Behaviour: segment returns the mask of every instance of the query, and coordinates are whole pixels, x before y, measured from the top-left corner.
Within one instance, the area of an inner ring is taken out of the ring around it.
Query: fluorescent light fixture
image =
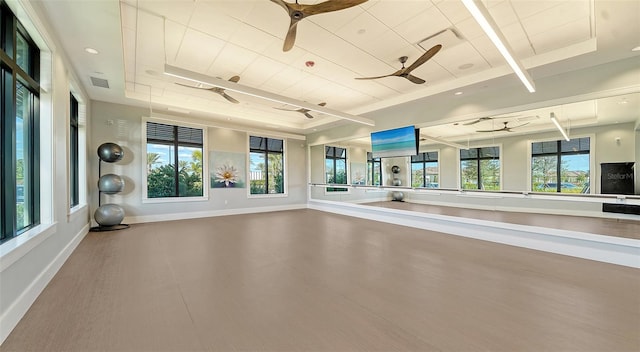
[[[168,75],[203,84],[216,87],[235,92],[283,104],[285,104],[336,117],[342,119],[370,126],[376,126],[373,120],[359,116],[349,114],[317,105],[261,90],[218,78],[205,75],[166,64],[164,73]]]
[[[550,118],[551,120],[560,132],[566,141],[570,141],[570,139],[565,131],[560,124],[558,120],[553,112],[550,113]]]
[[[451,142],[435,137],[433,137],[421,134],[421,138],[422,138],[453,147],[466,150],[469,149],[468,146],[462,145],[457,143]]]
[[[530,93],[535,92],[535,86],[532,79],[522,64],[516,59],[512,49],[508,45],[507,41],[499,30],[497,29],[498,27],[486,8],[479,0],[461,0],[462,2],[496,47],[525,86]]]

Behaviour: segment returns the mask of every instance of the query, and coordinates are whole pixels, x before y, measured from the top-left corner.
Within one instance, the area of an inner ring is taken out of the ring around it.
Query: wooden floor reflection
[[[559,229],[626,238],[640,239],[640,215],[637,220],[609,218],[558,215],[500,211],[474,209],[394,201],[384,201],[368,203],[362,205],[381,207],[418,212],[476,219],[509,223],[524,225],[544,227]]]

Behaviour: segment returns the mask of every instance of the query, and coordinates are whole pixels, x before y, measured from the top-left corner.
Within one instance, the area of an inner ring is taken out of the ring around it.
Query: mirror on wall
[[[347,184],[382,186],[395,186],[430,189],[588,194],[640,194],[636,164],[640,164],[640,92],[496,115],[457,119],[448,119],[446,124],[420,126],[420,155],[412,157],[372,159],[370,137],[364,137],[334,142],[329,145],[343,147],[348,155]],[[311,146],[311,183],[326,183],[325,145]],[[606,170],[618,170],[617,175]]]

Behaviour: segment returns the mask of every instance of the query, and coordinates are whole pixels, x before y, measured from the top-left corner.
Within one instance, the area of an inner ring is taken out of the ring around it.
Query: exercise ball
[[[395,201],[403,201],[404,196],[403,192],[399,192],[395,191],[397,192],[392,192],[392,200]]]
[[[99,178],[98,183],[98,189],[102,192],[108,194],[114,194],[123,191],[124,187],[124,181],[119,175],[113,174],[105,174]]]
[[[95,211],[94,216],[95,221],[101,226],[112,226],[120,224],[124,218],[125,214],[123,208],[118,205],[114,204],[103,204]]]
[[[124,154],[122,147],[117,144],[108,142],[109,143],[104,143],[99,146],[97,150],[97,153],[100,159],[105,162],[115,162],[120,160],[123,158]]]
[[[402,181],[400,179],[396,178],[394,178],[393,181],[393,186],[400,186],[402,185]]]
[[[400,172],[400,167],[396,165],[393,165],[391,169],[392,173],[397,174]]]

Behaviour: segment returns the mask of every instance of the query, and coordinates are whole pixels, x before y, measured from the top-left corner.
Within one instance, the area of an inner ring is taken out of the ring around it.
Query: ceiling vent
[[[108,90],[109,86],[108,80],[100,78],[93,77],[91,76],[90,78],[93,86],[97,87],[106,88],[107,88]]]
[[[462,38],[451,28],[447,28],[426,38],[417,44],[426,51],[438,44],[440,44],[443,46],[442,50],[445,50],[459,44],[463,42]]]

